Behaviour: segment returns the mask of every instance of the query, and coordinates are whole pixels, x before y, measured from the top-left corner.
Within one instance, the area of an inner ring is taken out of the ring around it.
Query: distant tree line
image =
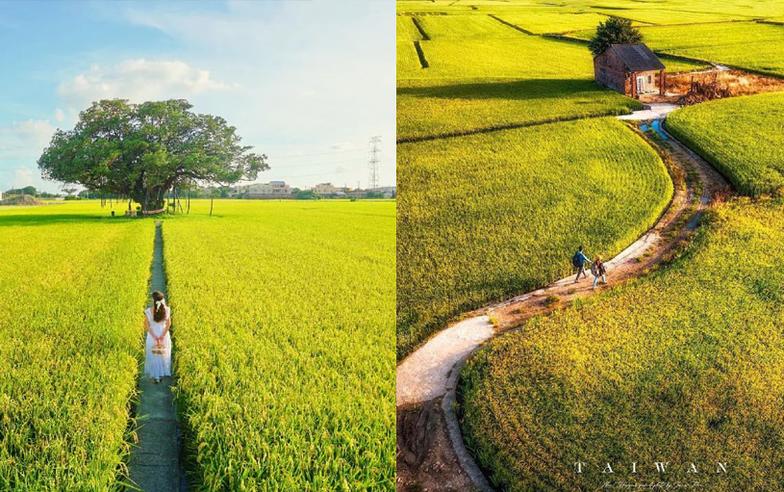
[[[60,196],[60,195],[53,193],[46,192],[37,190],[34,186],[25,186],[27,187],[9,189],[3,192],[4,197],[23,195],[26,195],[38,198],[54,198]]]

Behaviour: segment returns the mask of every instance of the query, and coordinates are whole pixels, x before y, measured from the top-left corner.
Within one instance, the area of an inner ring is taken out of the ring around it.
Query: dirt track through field
[[[657,148],[670,169],[675,185],[675,192],[671,203],[654,226],[630,246],[606,263],[609,283],[592,289],[592,280],[584,279],[575,284],[573,274],[548,286],[466,314],[462,320],[439,332],[401,362],[397,369],[397,394],[398,490],[493,490],[464,446],[455,413],[456,388],[460,370],[467,358],[488,340],[505,332],[523,327],[525,321],[536,315],[544,315],[569,305],[576,299],[586,297],[629,279],[640,276],[675,257],[689,240],[705,209],[715,197],[729,192],[730,188],[726,181],[705,161],[666,133],[668,140],[655,142],[648,138],[653,147]]]
[[[180,462],[181,438],[171,389],[172,377],[163,378],[162,382],[155,384],[140,371],[139,387],[140,397],[136,409],[138,445],[132,451],[129,465],[130,479],[144,492],[182,492],[187,490],[185,476]],[[149,290],[166,292],[166,281],[163,263],[162,226],[157,222]]]

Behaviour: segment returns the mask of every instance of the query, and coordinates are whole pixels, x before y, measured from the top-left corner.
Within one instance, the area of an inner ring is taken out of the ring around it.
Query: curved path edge
[[[575,291],[573,274],[547,286],[474,311],[482,314],[464,319],[442,330],[402,361],[397,368],[396,392],[398,409],[416,406],[425,402],[442,398],[441,405],[452,449],[462,470],[468,477],[475,488],[484,492],[494,490],[465,445],[456,412],[456,390],[460,372],[468,358],[488,340],[508,330],[496,329],[489,316],[497,311],[509,311],[511,307],[541,302],[542,297],[554,291]],[[704,191],[697,201],[694,212],[682,227],[682,231],[690,231],[697,227],[698,221],[714,192],[729,188],[725,179],[706,161],[664,130],[670,144],[665,145],[648,143],[653,147],[669,155],[672,163],[685,173],[691,170]],[[655,246],[659,246],[665,229],[674,227],[683,213],[688,211],[693,200],[694,184],[687,181],[685,189],[676,190],[670,203],[654,225],[634,242],[606,263],[609,271],[639,260]],[[622,280],[640,275],[646,268],[642,264],[630,268],[628,274]],[[678,237],[672,237],[660,249],[666,249],[678,242]],[[663,254],[651,258],[649,267],[663,260]],[[532,314],[521,319],[553,310],[534,308]]]
[[[457,403],[456,398],[456,388],[460,373],[468,358],[474,352],[470,352],[453,366],[452,372],[454,376],[450,378],[450,386],[442,399],[441,406],[444,416],[450,441],[454,452],[462,469],[467,475],[473,485],[481,492],[493,492],[493,489],[482,471],[465,445],[456,412]]]

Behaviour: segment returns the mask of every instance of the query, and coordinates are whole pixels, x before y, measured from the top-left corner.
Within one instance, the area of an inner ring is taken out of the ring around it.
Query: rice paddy
[[[187,449],[203,490],[393,490],[395,465],[394,402],[395,202],[272,202],[224,201],[215,203],[219,217],[198,216],[207,203],[195,205],[196,216],[177,217],[164,223],[164,247],[171,302],[177,316],[175,329],[177,392],[188,434]]]
[[[398,145],[398,184],[400,188],[397,262],[398,356],[403,356],[451,317],[489,301],[543,285],[569,272],[571,253],[582,242],[591,253],[609,256],[621,250],[652,224],[668,202],[673,190],[667,171],[656,153],[621,122],[610,117],[545,125],[471,136]]]
[[[668,462],[666,478],[669,482],[694,483],[712,491],[775,490],[784,479],[779,463],[784,459],[784,424],[779,407],[784,396],[784,339],[780,327],[784,314],[781,287],[784,277],[770,251],[776,251],[784,239],[781,201],[766,201],[754,204],[741,200],[716,207],[708,224],[684,256],[668,268],[549,316],[529,321],[523,330],[494,340],[471,359],[463,373],[461,387],[465,416],[463,429],[468,444],[497,487],[510,490],[597,489],[607,482],[645,483],[662,480],[653,462]],[[714,472],[719,461],[728,465],[728,474]],[[577,475],[574,462],[585,462],[585,473]],[[617,474],[601,473],[608,461]],[[637,475],[629,475],[632,462],[637,462]],[[699,474],[690,473],[690,463],[695,463]]]
[[[684,108],[673,113],[667,120],[667,129],[702,155],[729,179],[741,193],[756,196],[767,193],[781,194],[784,188],[784,93],[771,93],[742,97],[718,100]]]
[[[215,216],[208,216],[209,201],[193,201],[191,215],[165,217],[162,229],[173,323],[176,400],[185,431],[186,468],[195,490],[392,490],[394,486],[394,405],[395,203],[388,201],[274,201],[215,201]],[[146,303],[154,230],[153,220],[114,218],[94,201],[0,210],[0,333],[5,341],[0,350],[0,490],[107,490],[123,488],[134,423],[130,420],[143,350],[142,311]]]
[[[135,392],[139,361],[143,355],[141,314],[147,298],[147,285],[153,241],[152,222],[110,219],[95,203],[0,209],[0,330],[0,457],[0,490],[109,490],[125,479],[124,464],[130,447],[129,408]]]

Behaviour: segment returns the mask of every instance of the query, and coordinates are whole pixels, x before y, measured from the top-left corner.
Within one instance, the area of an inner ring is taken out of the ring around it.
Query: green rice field
[[[767,193],[781,194],[784,190],[784,93],[779,92],[711,101],[679,110],[670,115],[667,120],[667,129],[702,155],[730,180],[737,189],[743,193],[755,196]]]
[[[395,470],[394,398],[395,202],[318,202],[216,201],[217,218],[205,216],[207,202],[196,204],[193,215],[165,221],[164,248],[171,301],[175,314],[176,371],[179,375],[177,393],[190,439],[188,445],[200,483],[208,490],[392,490]]]
[[[771,254],[784,240],[784,217],[780,200],[752,204],[741,200],[715,207],[710,220],[683,257],[669,267],[554,314],[528,322],[523,330],[497,338],[471,358],[460,379],[464,418],[463,430],[469,447],[496,486],[505,490],[598,489],[608,480],[617,482],[628,477],[631,462],[639,463],[632,484],[662,480],[652,463],[668,461],[667,482],[698,483],[708,491],[777,490],[784,478],[780,464],[784,458],[784,422],[780,409],[784,394],[784,337],[780,328],[784,315],[782,289],[784,275]],[[576,475],[573,463],[579,460],[587,464],[584,474]],[[728,474],[715,474],[716,462],[727,462]],[[600,473],[608,461],[617,471],[615,477]],[[700,475],[687,474],[689,463],[695,463]]]
[[[164,259],[172,308],[176,399],[183,424],[188,476],[197,490],[393,490],[395,468],[394,405],[395,203],[391,201],[216,201],[214,217],[208,216],[209,200],[193,201],[191,214],[163,218]],[[0,209],[0,333],[5,341],[0,350],[0,490],[119,490],[127,481],[126,463],[133,440],[131,413],[144,352],[142,314],[147,298],[154,233],[154,220],[113,217],[96,200]],[[113,204],[121,214],[126,204]]]
[[[487,302],[543,285],[569,272],[571,253],[582,242],[590,253],[609,256],[620,251],[654,223],[673,193],[672,183],[658,155],[642,139],[616,119],[604,118],[544,125],[472,136],[398,145],[398,185],[400,189],[397,256],[398,356],[403,356],[451,317]]]
[[[94,203],[0,208],[0,329],[0,469],[0,489],[29,491],[48,490],[108,490],[124,479],[124,464],[130,448],[129,405],[135,394],[139,362],[143,355],[141,314],[147,299],[147,287],[153,242],[153,223],[97,216],[100,208]]]
[[[727,22],[717,23],[647,27],[640,28],[645,43],[656,52],[723,64],[774,76],[784,76],[784,57],[780,56],[784,48],[784,25],[755,22]],[[570,35],[587,40],[593,35],[593,31],[583,31]]]

